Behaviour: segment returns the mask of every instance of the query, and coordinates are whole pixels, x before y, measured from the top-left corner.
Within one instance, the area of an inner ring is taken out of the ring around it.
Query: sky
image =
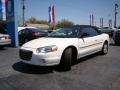
[[[116,2],[119,6],[117,9],[117,12],[118,10],[119,14],[117,14],[117,25],[120,25],[120,4],[120,0],[54,0],[55,2],[55,12],[56,22],[57,22],[63,19],[67,19],[74,22],[76,24],[90,24],[90,14],[93,14],[95,18],[95,25],[100,26],[100,18],[103,17],[104,19],[104,26],[108,26],[108,20],[111,19],[112,19],[113,22],[114,20],[114,5]],[[52,0],[25,0],[26,9],[25,12],[25,16],[26,20],[30,18],[30,17],[34,17],[41,20],[48,20],[48,8],[50,5]],[[18,16],[20,18],[22,14],[21,11],[22,11],[21,8],[21,0],[19,0],[18,11],[19,9]]]

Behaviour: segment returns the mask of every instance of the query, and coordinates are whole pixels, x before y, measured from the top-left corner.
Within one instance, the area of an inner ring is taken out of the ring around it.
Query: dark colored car
[[[23,29],[18,32],[19,36],[19,44],[21,45],[31,40],[36,39],[40,37],[44,37],[48,35],[48,34],[49,33],[44,30],[32,28],[26,28],[24,29]]]
[[[120,45],[120,30],[116,31],[115,30],[113,37],[113,39],[116,45]]]
[[[113,37],[114,30],[110,28],[106,27],[103,28],[101,29],[102,28],[98,29],[102,32],[100,33],[105,33],[109,35],[111,37]]]

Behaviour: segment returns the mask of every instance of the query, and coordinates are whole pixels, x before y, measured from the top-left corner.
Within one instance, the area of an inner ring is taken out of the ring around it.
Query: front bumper
[[[32,50],[32,54],[30,59],[28,56],[29,60],[24,60],[26,59],[21,58],[22,62],[33,65],[44,66],[49,66],[58,65],[60,62],[61,57],[60,53],[56,52],[46,53],[36,53],[36,49],[31,49],[33,50],[26,48],[27,49],[23,48],[25,49],[22,48],[22,50],[26,50],[31,52]],[[25,56],[25,58],[26,58],[26,57]]]

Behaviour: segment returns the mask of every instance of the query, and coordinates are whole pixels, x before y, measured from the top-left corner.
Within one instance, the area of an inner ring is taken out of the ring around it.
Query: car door
[[[79,55],[80,57],[88,55],[98,51],[100,46],[99,47],[100,42],[99,38],[99,34],[94,28],[90,27],[84,27],[81,29],[81,33],[79,34],[81,34],[79,40]]]

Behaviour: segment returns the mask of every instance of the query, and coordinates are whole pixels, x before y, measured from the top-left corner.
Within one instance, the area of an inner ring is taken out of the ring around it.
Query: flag
[[[94,15],[92,13],[92,26],[94,26]]]
[[[112,20],[111,18],[108,22],[110,28],[112,28]]]
[[[54,3],[52,6],[52,24],[54,28],[55,26],[55,14],[54,7]]]
[[[91,18],[91,14],[90,17],[90,25],[92,25],[91,22],[92,24],[91,20],[92,22]]]
[[[2,0],[0,0],[0,21],[2,18]]]
[[[49,17],[49,21],[47,22],[51,23],[51,4],[48,9]]]
[[[104,26],[104,18],[103,17],[101,18],[102,22],[102,29]]]
[[[55,9],[54,3],[53,1],[52,5],[50,5],[48,9],[49,17],[49,22],[52,26],[52,28],[55,28],[55,12],[54,7]]]

